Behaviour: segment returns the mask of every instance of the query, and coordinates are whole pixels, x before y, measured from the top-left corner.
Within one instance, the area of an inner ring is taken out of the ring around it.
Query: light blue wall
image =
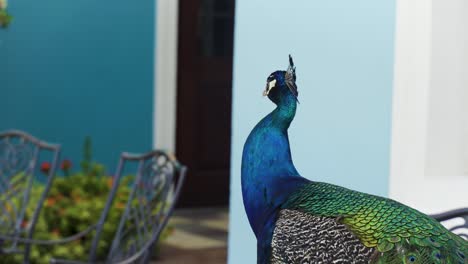
[[[268,75],[275,70],[287,68],[287,55],[292,52],[297,66],[299,97],[300,102],[295,119],[289,130],[293,159],[300,173],[311,180],[324,181],[379,195],[388,195],[389,153],[395,10],[394,0],[379,1],[369,0],[329,0],[325,1],[311,0],[282,1],[278,0],[238,0],[236,4],[235,60],[233,100],[233,114],[231,206],[229,248],[229,263],[256,263],[256,242],[245,215],[241,196],[240,179],[241,151],[246,138],[256,123],[275,107],[272,103],[261,96]]]
[[[22,129],[49,141],[63,143],[63,157],[72,159],[77,166],[81,158],[83,138],[89,134],[93,140],[95,160],[105,163],[112,173],[120,153],[124,150],[137,152],[148,151],[152,146],[153,70],[154,30],[154,1],[150,0],[135,2],[119,0],[50,0],[46,1],[28,0],[9,0],[10,13],[16,17],[8,30],[0,30],[0,130],[12,128]]]

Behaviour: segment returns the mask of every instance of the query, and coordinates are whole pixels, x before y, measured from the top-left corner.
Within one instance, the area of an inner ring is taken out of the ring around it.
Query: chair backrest
[[[453,220],[458,218],[462,221],[450,226],[449,230],[458,235],[468,240],[468,208],[459,208],[461,209],[457,209],[445,212],[439,214],[431,215],[431,217],[435,218],[437,221],[442,222]]]
[[[119,184],[122,178],[127,166],[136,165],[136,170],[129,183],[130,193],[123,213],[105,263],[147,263],[154,245],[157,241],[172,212],[184,180],[186,168],[177,162],[173,156],[161,151],[154,151],[146,154],[138,155],[123,153],[120,159],[109,198],[97,227],[96,234],[93,242],[89,262],[96,262],[96,252],[104,222],[110,209]]]
[[[60,150],[60,146],[47,143],[35,138],[27,133],[20,131],[13,130],[0,133],[0,233],[15,237],[25,235],[30,238],[32,236],[37,219],[54,177],[57,163],[59,158]],[[16,243],[9,243],[8,247],[4,244],[1,246],[5,252],[9,246],[13,253],[17,245]],[[38,187],[33,190],[33,185]],[[27,210],[33,210],[28,214]]]

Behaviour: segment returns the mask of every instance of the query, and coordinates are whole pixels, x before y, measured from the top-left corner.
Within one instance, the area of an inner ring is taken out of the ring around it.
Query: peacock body
[[[277,105],[276,109],[260,121],[251,132],[244,146],[242,161],[242,190],[245,209],[251,226],[257,238],[257,263],[273,263],[277,264],[302,263],[446,263],[468,264],[468,242],[447,230],[437,221],[414,209],[392,200],[351,190],[330,184],[310,181],[300,176],[293,164],[287,131],[294,118],[297,107],[297,92],[295,68],[291,57],[288,71],[276,71],[269,76],[264,94]]]

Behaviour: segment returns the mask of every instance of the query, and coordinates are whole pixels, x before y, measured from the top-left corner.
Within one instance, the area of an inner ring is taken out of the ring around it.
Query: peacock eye
[[[414,256],[410,256],[409,259],[410,262],[415,262],[416,261],[416,257]]]

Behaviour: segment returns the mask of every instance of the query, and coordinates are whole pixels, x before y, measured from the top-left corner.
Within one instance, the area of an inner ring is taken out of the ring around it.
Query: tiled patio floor
[[[161,247],[161,251],[158,258],[152,264],[215,264],[226,263],[227,253],[228,215],[228,209],[224,208],[204,208],[202,209],[184,209],[176,211],[170,222],[175,228],[174,232]]]

